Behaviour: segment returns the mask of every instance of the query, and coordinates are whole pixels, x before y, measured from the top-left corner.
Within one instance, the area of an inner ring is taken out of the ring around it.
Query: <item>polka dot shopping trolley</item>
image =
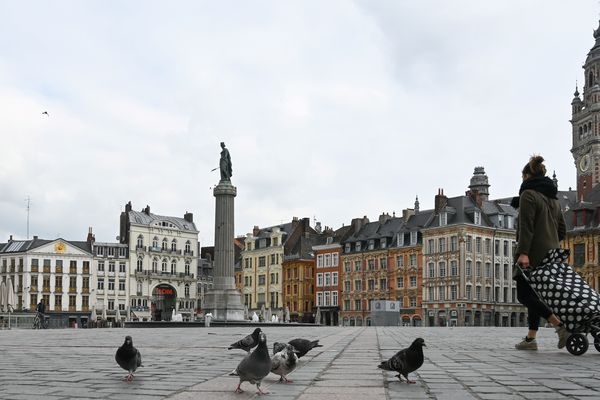
[[[594,339],[594,347],[600,352],[600,294],[591,288],[588,284],[567,262],[569,255],[569,249],[553,249],[548,252],[539,267],[524,272],[531,286],[537,294],[551,309],[560,319],[570,334],[566,344],[567,350],[574,355],[582,355],[588,350],[589,344],[587,335],[591,334]]]

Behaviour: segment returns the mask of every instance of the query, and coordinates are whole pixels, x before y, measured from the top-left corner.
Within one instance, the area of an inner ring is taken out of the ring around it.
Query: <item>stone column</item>
[[[234,199],[237,193],[236,188],[227,180],[221,180],[213,192],[216,199],[215,224],[215,247],[213,277],[213,288],[208,290],[204,297],[205,313],[212,313],[214,321],[243,321],[244,308],[241,299],[241,294],[235,287],[234,267],[235,261],[234,236]]]

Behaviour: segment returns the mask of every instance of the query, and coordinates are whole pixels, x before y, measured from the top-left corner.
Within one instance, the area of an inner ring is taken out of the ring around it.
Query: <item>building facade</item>
[[[153,214],[148,206],[139,212],[133,211],[130,201],[121,214],[120,233],[120,243],[129,246],[129,260],[131,267],[129,272],[130,306],[132,319],[158,321],[171,319],[173,313],[180,314],[184,321],[195,319],[197,302],[198,233],[191,213],[185,213],[183,218]]]
[[[34,236],[32,240],[9,240],[7,244],[0,245],[0,278],[3,282],[12,281],[17,301],[16,311],[34,311],[38,302],[42,300],[45,305],[47,313],[51,316],[51,326],[86,326],[89,319],[90,307],[92,303],[90,285],[92,274],[91,268],[93,260],[90,242],[71,241],[60,238],[52,240],[44,240]]]

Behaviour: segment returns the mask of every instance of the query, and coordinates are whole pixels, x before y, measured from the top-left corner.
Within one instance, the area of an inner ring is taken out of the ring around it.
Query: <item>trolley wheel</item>
[[[566,345],[567,350],[572,354],[578,356],[583,354],[587,351],[589,347],[589,343],[586,335],[578,333],[574,334],[571,334],[567,340]]]

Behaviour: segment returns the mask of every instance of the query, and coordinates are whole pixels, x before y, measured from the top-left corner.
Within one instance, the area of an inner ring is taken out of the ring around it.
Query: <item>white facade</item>
[[[92,285],[92,300],[97,312],[99,318],[105,310],[107,319],[111,321],[115,319],[117,310],[119,310],[121,320],[130,318],[129,300],[131,293],[129,278],[130,271],[130,267],[128,246],[124,244],[93,242],[93,250],[94,257],[93,262]]]
[[[183,218],[162,216],[149,213],[149,207],[142,212],[131,211],[128,204],[125,214],[127,223],[126,234],[121,237],[128,240],[130,269],[129,274],[129,303],[132,319],[145,320],[170,320],[173,312],[182,315],[183,320],[195,320],[197,297],[197,281],[196,277],[198,255],[194,253],[198,247],[198,233],[189,213]]]

